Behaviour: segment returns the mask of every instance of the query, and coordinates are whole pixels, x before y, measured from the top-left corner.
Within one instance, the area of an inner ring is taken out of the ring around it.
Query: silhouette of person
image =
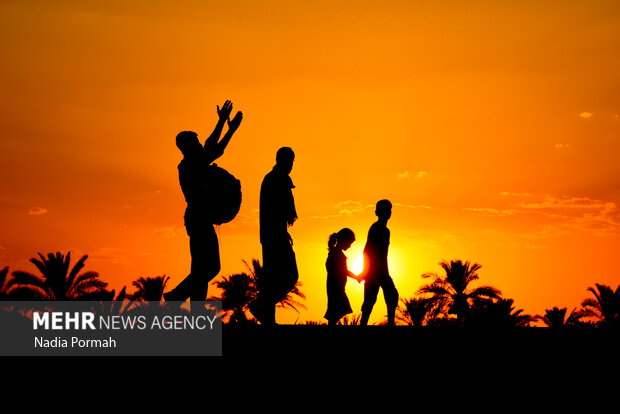
[[[242,121],[243,114],[239,111],[231,122],[229,117],[232,110],[232,102],[227,100],[221,108],[217,106],[219,119],[212,133],[202,146],[196,133],[191,131],[181,131],[176,138],[176,144],[183,154],[183,158],[178,167],[180,184],[187,204],[184,216],[184,222],[189,239],[191,260],[190,274],[172,290],[164,295],[164,301],[184,301],[188,298],[192,301],[205,301],[207,294],[208,284],[220,271],[219,245],[214,226],[210,221],[207,213],[210,203],[218,203],[210,198],[207,192],[208,179],[207,168],[212,162],[221,157],[230,140]],[[219,142],[223,127],[227,121],[229,130]]]
[[[392,203],[388,200],[381,200],[377,202],[375,213],[379,219],[370,227],[368,234],[367,242],[364,249],[364,269],[361,275],[365,279],[364,292],[364,301],[362,307],[361,325],[367,325],[369,317],[376,302],[379,288],[383,290],[384,298],[387,306],[388,326],[394,325],[395,313],[399,297],[398,292],[389,273],[388,264],[388,251],[390,240],[390,232],[386,225],[391,216]]]
[[[288,232],[288,227],[293,225],[297,216],[292,189],[295,188],[289,175],[292,170],[295,155],[292,149],[288,147],[282,147],[276,153],[276,164],[270,172],[265,176],[261,186],[259,211],[260,241],[262,245],[264,284],[257,297],[250,306],[250,311],[262,325],[275,325],[275,310],[277,303],[284,299],[294,287],[298,279],[298,272],[292,239]]]
[[[345,291],[347,277],[351,277],[359,282],[363,280],[350,271],[347,266],[347,259],[343,251],[347,251],[355,240],[354,232],[348,228],[344,228],[339,231],[330,235],[328,242],[328,256],[326,261],[327,279],[327,295],[328,301],[327,310],[324,316],[328,321],[328,325],[336,325],[341,318],[346,315],[352,313],[350,303]]]

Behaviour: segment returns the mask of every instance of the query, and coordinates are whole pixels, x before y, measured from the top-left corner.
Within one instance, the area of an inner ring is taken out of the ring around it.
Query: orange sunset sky
[[[204,141],[217,121],[216,106],[230,98],[245,119],[218,164],[242,180],[243,204],[236,220],[219,228],[223,276],[246,270],[242,261],[262,257],[258,234],[258,203],[261,180],[274,164],[277,148],[290,145],[297,154],[292,176],[299,219],[291,229],[307,311],[278,313],[278,322],[326,321],[325,264],[328,234],[347,226],[354,230],[358,239],[347,253],[351,266],[362,251],[377,199],[392,200],[390,267],[401,298],[413,297],[427,272],[439,272],[439,260],[461,259],[481,263],[479,283],[492,284],[528,314],[542,314],[547,307],[578,307],[596,281],[616,287],[620,279],[617,255],[620,245],[620,3],[616,1],[243,1],[63,1],[5,0],[0,3],[0,107],[0,267],[36,272],[29,260],[39,252],[71,251],[73,261],[87,253],[86,270],[96,270],[116,291],[141,276],[169,275],[169,289],[190,272],[188,240],[183,224],[184,203],[176,169],[181,157],[173,139],[180,130],[195,130]],[[354,311],[359,313],[363,289],[351,279],[346,288]],[[381,294],[370,321],[380,323],[386,313]]]

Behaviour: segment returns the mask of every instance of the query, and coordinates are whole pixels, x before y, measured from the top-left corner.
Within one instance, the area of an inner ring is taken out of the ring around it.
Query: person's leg
[[[257,282],[259,283],[257,296],[249,307],[252,314],[258,321],[262,325],[271,325],[275,320],[275,304],[272,308],[271,304],[271,297],[273,272],[273,268],[275,261],[273,252],[274,248],[272,244],[264,242],[262,244],[262,255],[263,259],[262,268],[262,275],[256,275],[259,276]]]
[[[285,299],[295,286],[299,278],[298,270],[296,262],[296,257],[291,245],[288,243],[281,245],[278,263],[274,271],[277,276],[272,278],[275,284],[273,287],[274,291],[273,301],[276,304]]]
[[[213,225],[209,225],[201,229],[199,236],[195,236],[190,239],[190,251],[192,254],[192,279],[190,297],[190,301],[205,301],[207,296],[209,282],[219,273],[221,267],[218,240]]]
[[[188,298],[194,301],[205,301],[209,282],[219,273],[220,268],[219,247],[217,237],[211,224],[193,228],[188,228],[191,260],[191,265],[190,274],[175,288],[163,296],[166,301],[184,301]]]
[[[193,281],[192,273],[200,267],[197,262],[200,261],[200,254],[198,253],[200,242],[200,231],[197,230],[186,224],[186,231],[189,237],[190,255],[191,265],[189,274],[174,288],[163,295],[165,301],[169,302],[174,301],[178,301],[183,302],[190,297]]]
[[[395,317],[396,309],[398,305],[399,295],[397,290],[391,277],[387,276],[381,279],[381,287],[383,291],[384,298],[386,303],[387,311],[388,326],[395,326]]]
[[[360,325],[365,326],[368,324],[369,317],[376,302],[379,288],[378,282],[366,280],[364,284],[364,301],[361,308],[362,312],[361,320],[360,321]]]
[[[272,274],[270,280],[270,312],[274,312],[271,321],[272,324],[276,324],[275,316],[277,304],[284,300],[295,286],[299,277],[295,254],[290,243],[287,241],[278,246],[277,259],[276,264],[271,266]]]

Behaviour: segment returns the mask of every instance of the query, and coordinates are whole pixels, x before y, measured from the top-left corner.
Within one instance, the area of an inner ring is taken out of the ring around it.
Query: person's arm
[[[238,128],[243,118],[243,114],[240,110],[235,116],[232,121],[228,120],[228,130],[222,139],[217,145],[217,153],[221,155],[224,151],[233,135]]]
[[[213,131],[210,136],[206,140],[204,146],[205,150],[209,151],[213,151],[216,147],[221,135],[222,130],[225,123],[229,118],[230,114],[232,110],[232,102],[227,99],[221,109],[218,104],[217,111],[219,118],[217,123]]]
[[[360,275],[356,275],[356,274],[349,270],[347,270],[347,276],[352,278],[361,283],[364,279],[362,276],[361,272]]]

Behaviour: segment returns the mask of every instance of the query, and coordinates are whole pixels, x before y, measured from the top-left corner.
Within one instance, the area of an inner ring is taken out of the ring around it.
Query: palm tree
[[[210,297],[209,300],[218,300],[222,301],[222,310],[226,312],[232,312],[228,323],[246,323],[248,320],[246,313],[250,304],[260,293],[263,286],[264,276],[264,272],[259,260],[253,258],[250,266],[247,262],[243,261],[248,271],[247,273],[234,274],[216,282],[215,285],[222,290],[222,295]],[[299,301],[306,298],[300,290],[301,282],[297,282],[293,289],[279,302],[278,306],[286,308],[291,308],[299,313],[298,308],[306,308],[304,304]]]
[[[160,302],[162,298],[165,287],[169,279],[169,277],[165,275],[161,276],[153,277],[141,277],[133,282],[132,285],[138,289],[129,297],[133,300],[137,301],[156,302]]]
[[[253,280],[247,273],[240,273],[231,275],[215,282],[216,287],[222,290],[222,296],[211,298],[222,301],[222,309],[225,313],[232,312],[227,323],[240,324],[244,324],[248,322],[246,312],[248,305],[254,296]]]
[[[526,314],[522,314],[523,309],[515,309],[513,299],[500,298],[498,299],[481,299],[475,300],[465,313],[464,322],[464,326],[471,327],[500,328],[528,327],[530,323],[537,320],[537,317]]]
[[[119,315],[126,311],[131,302],[130,303],[131,297],[126,294],[126,287],[124,286],[117,296],[115,290],[110,291],[103,289],[99,292],[98,304],[93,304],[93,311],[99,314],[106,315]]]
[[[596,283],[596,289],[591,287],[587,288],[595,297],[595,299],[589,298],[582,302],[583,312],[584,316],[593,317],[597,320],[597,326],[604,327],[620,327],[620,285],[614,290],[609,286]]]
[[[545,309],[545,315],[541,316],[537,316],[537,320],[541,320],[547,327],[555,328],[572,327],[580,325],[580,319],[584,316],[583,312],[573,309],[570,313],[568,317],[566,317],[567,308],[562,308],[554,307],[551,309]]]
[[[444,260],[438,264],[444,269],[446,275],[443,278],[435,273],[428,273],[423,275],[424,278],[433,277],[433,282],[420,288],[417,293],[422,294],[429,294],[430,305],[429,314],[432,317],[455,315],[457,320],[462,324],[465,314],[470,307],[472,302],[476,300],[493,299],[499,299],[502,293],[494,287],[486,285],[473,289],[468,289],[470,283],[478,279],[477,271],[481,268],[481,265],[467,261],[455,260],[448,262]]]
[[[401,301],[405,307],[403,310],[400,306],[398,309],[397,319],[408,325],[419,327],[424,325],[428,316],[431,303],[428,298],[413,298],[409,299],[401,299]]]
[[[40,260],[36,258],[29,259],[38,269],[41,274],[37,275],[23,271],[16,271],[12,273],[13,278],[9,282],[7,288],[10,294],[23,298],[43,300],[54,300],[58,301],[86,299],[98,295],[108,284],[100,280],[98,272],[88,271],[78,274],[84,266],[87,255],[82,256],[73,267],[69,270],[70,258],[70,251],[65,256],[58,251],[55,255],[51,253],[46,257],[39,253]]]
[[[277,305],[284,308],[290,308],[299,313],[298,307],[306,309],[306,306],[299,300],[305,300],[305,296],[300,289],[302,283],[298,281],[293,288]],[[244,262],[249,271],[249,275],[253,280],[253,286],[255,290],[255,297],[259,294],[263,286],[264,274],[263,268],[258,259],[252,259],[252,264],[251,268],[244,260]]]

